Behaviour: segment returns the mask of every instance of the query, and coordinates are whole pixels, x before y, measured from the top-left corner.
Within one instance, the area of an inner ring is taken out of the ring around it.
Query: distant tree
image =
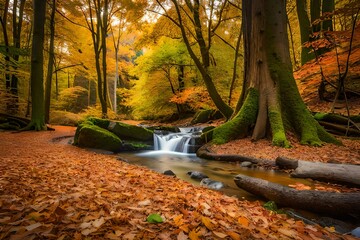
[[[293,131],[299,136],[301,144],[319,146],[324,142],[339,142],[323,129],[313,117],[302,100],[292,73],[292,67],[290,58],[288,37],[287,34],[286,0],[243,0],[244,28],[245,60],[245,75],[248,81],[245,100],[241,103],[241,107],[238,113],[228,122],[214,129],[212,133],[213,142],[217,144],[221,144],[236,138],[243,137],[250,135],[255,140],[271,135],[273,145],[285,147],[290,146],[286,136],[286,131]]]
[[[42,0],[34,0],[33,5],[33,21],[34,25],[32,39],[31,64],[31,74],[30,78],[31,84],[31,94],[32,108],[31,121],[25,129],[46,130],[47,128],[45,122],[44,90],[43,64],[44,62],[43,56],[44,36],[44,30],[46,10],[46,1]]]
[[[45,86],[45,123],[49,123],[51,95],[52,82],[53,70],[55,56],[54,51],[55,31],[55,22],[56,4],[56,0],[52,0],[51,7],[51,12],[49,24],[50,26],[50,30],[49,49],[49,53],[47,71]]]
[[[301,39],[301,43],[302,47],[301,52],[301,65],[303,65],[307,62],[315,58],[315,56],[313,52],[312,54],[312,49],[309,47],[304,46],[304,44],[310,40],[310,35],[312,34],[311,27],[311,23],[308,14],[307,0],[296,0],[296,4],[299,23]]]
[[[222,98],[214,83],[213,78],[209,70],[211,63],[215,64],[215,60],[211,54],[210,50],[212,46],[215,37],[225,41],[216,31],[225,22],[237,18],[240,16],[232,14],[226,15],[233,6],[229,1],[216,1],[212,0],[206,1],[201,1],[197,0],[193,1],[185,1],[171,0],[173,8],[168,11],[166,7],[171,3],[162,3],[163,1],[157,1],[157,3],[164,13],[160,13],[174,23],[180,31],[183,40],[191,57],[200,73],[211,98],[215,105],[224,116],[228,119],[232,116],[233,110]],[[197,51],[201,52],[199,58]]]
[[[0,17],[0,22],[2,27],[2,31],[4,40],[5,49],[4,58],[5,56],[6,76],[5,74],[6,82],[6,91],[10,96],[10,100],[7,106],[7,112],[16,114],[18,110],[18,76],[16,72],[18,66],[18,62],[22,54],[21,48],[21,44],[22,28],[24,16],[24,11],[26,0],[15,0],[13,1],[5,0],[3,7],[3,13]],[[9,26],[11,26],[12,36],[9,36]],[[12,17],[9,23],[8,21],[8,16]]]

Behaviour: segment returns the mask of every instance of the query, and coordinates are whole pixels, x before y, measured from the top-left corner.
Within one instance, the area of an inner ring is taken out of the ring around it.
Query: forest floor
[[[251,202],[227,196],[219,192],[196,186],[182,180],[157,173],[142,167],[136,166],[117,160],[115,155],[100,154],[54,140],[66,136],[74,135],[75,128],[55,126],[55,131],[9,133],[0,131],[0,239],[189,239],[354,239],[350,236],[334,233],[332,228],[322,228],[317,225],[310,225],[264,209],[259,202]],[[163,223],[150,223],[145,220],[151,214],[158,214],[162,216]]]

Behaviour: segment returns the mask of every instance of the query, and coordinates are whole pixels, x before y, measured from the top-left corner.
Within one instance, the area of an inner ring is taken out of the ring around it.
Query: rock
[[[191,121],[191,124],[203,123],[207,122],[211,119],[212,113],[213,115],[214,110],[208,109],[203,109],[205,110],[200,110],[196,113]]]
[[[213,180],[209,178],[203,178],[200,183],[201,186],[205,186],[212,189],[218,190],[225,187],[225,184],[221,182]]]
[[[205,178],[208,178],[208,176],[200,172],[196,171],[191,171],[186,173],[193,179],[201,180]]]
[[[110,122],[108,126],[107,127],[108,130],[112,132],[120,138],[124,140],[130,140],[147,141],[152,142],[153,140],[153,131],[150,130],[145,128],[119,122]]]
[[[102,128],[95,125],[87,124],[83,124],[78,127],[74,140],[74,144],[81,147],[101,149],[114,152],[118,152],[120,150],[123,143],[116,135],[112,133],[107,130]]]
[[[355,229],[351,231],[351,234],[356,237],[360,238],[360,227],[359,227],[355,228]]]
[[[240,166],[243,167],[251,167],[252,163],[247,161],[243,161],[245,162],[241,162]]]
[[[164,175],[176,177],[176,174],[171,170],[167,170],[163,172]]]
[[[129,160],[122,157],[118,157],[117,160],[127,163],[129,163]]]

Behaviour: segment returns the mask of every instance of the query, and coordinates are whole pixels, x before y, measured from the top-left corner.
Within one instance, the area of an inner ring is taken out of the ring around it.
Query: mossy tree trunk
[[[293,76],[288,43],[286,19],[286,5],[284,0],[247,0],[243,2],[243,11],[250,20],[244,22],[246,26],[245,38],[251,41],[245,41],[245,54],[248,58],[248,64],[245,65],[245,76],[247,77],[248,85],[247,94],[240,110],[232,120],[218,127],[213,130],[213,142],[217,144],[224,143],[235,138],[251,135],[254,141],[271,135],[273,144],[277,146],[289,147],[289,143],[285,135],[286,130],[290,130],[296,133],[299,137],[302,144],[306,144],[320,146],[323,141],[330,142],[336,142],[338,141],[325,131],[312,116],[303,102],[299,93]]]
[[[43,57],[44,35],[45,16],[46,10],[46,1],[40,0],[34,0],[33,4],[34,10],[34,26],[38,26],[33,28],[32,44],[31,59],[31,72],[30,76],[31,84],[31,90],[32,108],[31,121],[25,129],[46,130],[45,117],[44,92],[43,65]]]

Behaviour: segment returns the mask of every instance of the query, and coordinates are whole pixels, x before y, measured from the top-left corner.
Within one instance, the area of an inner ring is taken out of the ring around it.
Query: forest
[[[0,0],[0,239],[296,239],[355,239],[360,237],[360,1],[353,0],[105,0]]]

